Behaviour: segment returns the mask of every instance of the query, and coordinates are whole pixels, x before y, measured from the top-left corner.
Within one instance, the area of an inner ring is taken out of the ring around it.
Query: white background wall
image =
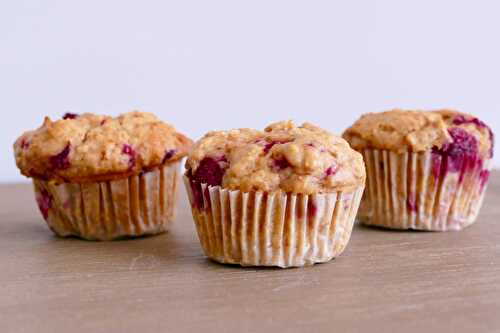
[[[58,1],[54,0],[36,1],[3,0],[0,4],[0,98],[2,118],[0,136],[0,181],[18,181],[23,179],[15,168],[11,144],[23,131],[39,125],[45,115],[57,117],[68,111],[116,114],[136,108],[154,112],[196,139],[208,130],[235,127],[262,127],[268,122],[283,119],[309,120],[339,133],[363,112],[378,111],[394,107],[423,108],[453,107],[479,115],[500,134],[500,42],[500,0],[336,1],[235,1]],[[496,166],[500,165],[500,152],[497,148]]]

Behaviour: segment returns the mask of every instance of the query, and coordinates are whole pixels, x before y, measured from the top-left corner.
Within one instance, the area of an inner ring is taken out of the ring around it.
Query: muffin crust
[[[401,152],[421,152],[433,149],[441,149],[448,144],[453,143],[452,128],[459,128],[474,136],[478,143],[480,155],[484,157],[492,155],[494,141],[493,134],[488,126],[478,119],[470,115],[451,110],[421,111],[414,111],[395,109],[390,111],[365,114],[344,132],[343,136],[351,145],[355,149],[359,151],[366,148],[371,148]]]
[[[191,179],[214,186],[219,185],[225,188],[244,191],[263,191],[267,192],[278,191],[307,194],[349,190],[364,185],[366,175],[362,156],[351,148],[345,140],[309,123],[298,127],[290,120],[269,125],[264,131],[248,129],[240,129],[210,132],[194,145],[186,163],[187,174]]]
[[[115,117],[104,116],[87,113],[81,115],[67,114],[62,119],[54,121],[46,117],[41,127],[35,130],[26,132],[18,138],[14,144],[14,148],[16,163],[24,176],[59,182],[81,182],[107,180],[134,175],[165,163],[175,161],[186,155],[192,144],[190,139],[176,131],[172,126],[161,121],[153,114],[135,111]]]

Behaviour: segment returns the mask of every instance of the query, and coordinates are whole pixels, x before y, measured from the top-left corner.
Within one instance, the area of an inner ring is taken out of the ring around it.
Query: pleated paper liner
[[[285,193],[245,192],[225,189],[219,186],[209,186],[184,177],[185,183],[192,208],[192,212],[201,245],[206,256],[220,263],[239,264],[243,266],[269,266],[288,267],[310,265],[329,261],[343,252],[349,240],[363,190],[363,186],[350,193],[341,192],[325,194],[305,195]]]
[[[39,180],[34,180],[35,196],[41,212],[51,230],[59,236],[75,236],[90,240],[111,240],[121,238],[156,234],[166,231],[169,225],[174,220],[176,198],[179,179],[178,172],[180,162],[172,162],[141,174],[117,180],[88,183],[65,183],[57,185],[50,182]]]
[[[415,153],[397,153],[385,150],[367,149],[362,151],[367,169],[367,186],[358,217],[364,224],[396,229],[410,229],[436,231],[459,230],[471,224],[475,221],[481,207],[485,192],[491,164],[491,159],[482,163],[477,160],[464,160],[461,171],[453,172],[447,169],[447,158],[431,152]]]

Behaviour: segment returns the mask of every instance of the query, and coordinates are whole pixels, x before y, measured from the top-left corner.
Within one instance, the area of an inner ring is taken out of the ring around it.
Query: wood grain
[[[0,332],[183,332],[196,331],[213,332],[346,331],[465,332],[500,331],[500,172],[495,172],[478,223],[463,231],[444,233],[412,232],[395,232],[356,226],[346,252],[339,258],[329,263],[301,269],[261,269],[224,266],[209,261],[202,256],[184,192],[181,196],[177,221],[170,232],[161,236],[113,242],[94,242],[54,237],[44,224],[35,206],[31,187],[27,185],[0,185]]]

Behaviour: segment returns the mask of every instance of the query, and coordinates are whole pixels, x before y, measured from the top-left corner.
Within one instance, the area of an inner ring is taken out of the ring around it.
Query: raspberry
[[[68,112],[64,114],[62,118],[62,119],[66,120],[67,119],[74,119],[78,117],[78,114]]]
[[[39,209],[45,219],[49,218],[48,217],[49,211],[52,206],[52,197],[48,191],[44,189],[42,189],[37,196],[36,199]]]
[[[272,161],[272,165],[274,169],[274,170],[279,171],[288,168],[290,165],[288,161],[284,158],[279,158],[281,159],[273,159]]]
[[[407,206],[408,210],[412,212],[416,212],[417,210],[417,206],[414,194],[410,194],[410,195],[407,199]]]
[[[128,155],[129,157],[129,169],[133,169],[136,163],[136,151],[130,145],[126,144],[124,144],[122,149],[122,153]]]
[[[69,157],[70,149],[70,144],[69,142],[66,146],[60,153],[49,158],[49,161],[51,165],[54,169],[66,169],[70,167]]]
[[[326,169],[325,173],[325,177],[329,177],[330,176],[335,175],[338,170],[338,169],[337,165],[332,165]]]
[[[477,139],[462,128],[451,128],[448,131],[452,138],[453,142],[445,144],[441,149],[433,148],[432,155],[433,153],[432,162],[433,173],[436,178],[443,175],[447,172],[460,172],[459,182],[463,181],[465,173],[466,172],[475,168],[478,163],[482,163],[479,157],[479,145]],[[439,156],[441,156],[441,161],[439,164]]]
[[[465,159],[469,159],[476,160],[478,156],[478,143],[475,137],[464,130],[460,128],[450,128],[449,132],[453,139],[453,143],[447,144],[443,148],[444,151],[448,156],[451,159],[448,167],[451,172],[455,172],[460,171],[460,168]]]
[[[202,209],[204,205],[203,199],[203,195],[200,184],[196,181],[190,180],[190,185],[192,194],[194,198],[194,201],[192,205],[195,208]]]
[[[483,190],[487,183],[489,179],[490,173],[490,171],[486,170],[482,170],[479,176],[480,181],[480,185],[481,191]]]
[[[163,164],[169,160],[174,156],[177,151],[177,149],[171,149],[166,151],[162,161],[162,165]]]
[[[439,178],[439,177],[441,173],[441,163],[442,159],[441,154],[437,148],[433,148],[432,155],[432,173],[435,178]]]
[[[471,123],[475,125],[479,128],[485,128],[488,130],[491,142],[490,157],[493,157],[494,143],[494,134],[489,126],[488,126],[482,121],[477,118],[466,119],[466,117],[462,115],[457,115],[453,120],[453,124],[459,126],[459,125]]]
[[[20,145],[22,149],[26,149],[29,148],[30,144],[24,137],[21,141]]]
[[[316,217],[317,213],[317,206],[313,200],[313,199],[310,198],[310,199],[307,206],[308,214],[309,218],[312,219]]]
[[[225,168],[221,167],[221,163],[227,163],[227,160],[225,156],[216,159],[211,157],[205,157],[200,163],[198,167],[193,175],[193,179],[197,181],[202,183],[206,183],[212,186],[220,186],[225,172]]]

